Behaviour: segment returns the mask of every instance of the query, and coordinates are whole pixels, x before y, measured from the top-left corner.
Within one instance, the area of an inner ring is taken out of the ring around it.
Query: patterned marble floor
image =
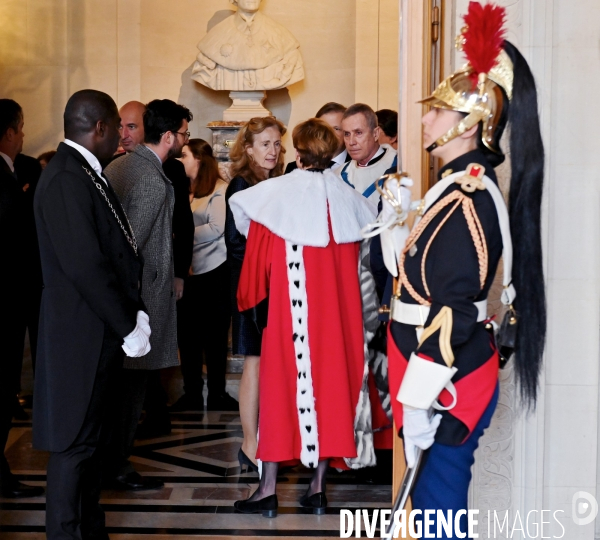
[[[159,478],[165,482],[164,489],[142,492],[103,491],[102,504],[107,513],[107,526],[112,540],[151,538],[157,540],[168,538],[196,538],[222,539],[238,537],[250,538],[339,538],[340,508],[390,508],[391,486],[366,482],[363,475],[347,472],[330,471],[328,478],[328,498],[330,502],[326,515],[315,516],[302,510],[297,502],[309,482],[310,472],[301,467],[283,472],[278,481],[279,515],[276,519],[266,519],[259,515],[246,516],[234,513],[232,505],[235,500],[247,497],[256,488],[258,477],[253,473],[241,473],[236,457],[242,438],[239,415],[232,413],[209,412],[172,414],[173,430],[170,436],[137,442],[132,460],[140,473]],[[44,517],[45,501],[44,497],[19,501],[0,499],[0,539],[5,540],[36,540],[44,538]],[[11,431],[6,453],[12,469],[22,481],[38,485],[45,485],[46,454],[31,448],[31,423],[17,421]]]

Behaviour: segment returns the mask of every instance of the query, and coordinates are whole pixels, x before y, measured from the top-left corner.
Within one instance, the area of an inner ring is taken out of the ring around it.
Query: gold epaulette
[[[471,163],[466,167],[465,175],[456,179],[455,182],[460,185],[462,190],[468,193],[472,193],[478,190],[485,190],[486,186],[482,180],[485,173],[485,169],[483,166],[476,163]]]

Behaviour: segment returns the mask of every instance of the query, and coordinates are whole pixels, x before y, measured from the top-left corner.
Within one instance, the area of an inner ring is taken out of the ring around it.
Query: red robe
[[[248,237],[238,290],[238,306],[241,312],[249,311],[262,312],[268,303],[266,327],[263,331],[260,368],[260,398],[258,459],[271,462],[300,462],[309,467],[315,467],[319,460],[333,458],[332,466],[345,467],[343,459],[357,457],[354,426],[365,365],[364,335],[359,275],[360,228],[374,217],[374,209],[359,195],[333,175],[297,171],[281,178],[266,181],[230,198],[237,228]]]
[[[359,243],[336,244],[333,237],[326,248],[302,247],[306,279],[306,306],[294,306],[294,311],[305,310],[308,336],[297,335],[296,342],[303,337],[310,347],[310,366],[316,414],[316,432],[318,436],[318,455],[313,463],[328,458],[357,457],[354,435],[354,418],[362,380],[364,363],[362,311],[357,269]],[[292,291],[298,287],[289,283],[285,241],[258,223],[252,222],[248,236],[247,249],[238,289],[238,305],[241,312],[255,307],[268,296],[268,321],[263,333],[260,369],[260,406],[258,458],[264,461],[285,462],[300,460],[302,448],[302,432],[309,426],[314,429],[309,420],[300,424],[300,418],[308,415],[300,413],[297,401],[298,370],[292,321]],[[342,461],[333,466],[344,466]]]

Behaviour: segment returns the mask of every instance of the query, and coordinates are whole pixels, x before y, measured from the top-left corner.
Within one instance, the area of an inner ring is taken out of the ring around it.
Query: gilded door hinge
[[[440,10],[438,6],[434,6],[432,10],[432,21],[431,25],[432,25],[431,33],[432,39],[432,43],[436,43],[439,39],[440,27]]]

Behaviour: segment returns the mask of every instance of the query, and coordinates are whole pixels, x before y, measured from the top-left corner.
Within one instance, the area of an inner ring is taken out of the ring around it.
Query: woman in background
[[[255,323],[239,313],[237,306],[237,289],[246,247],[246,239],[237,229],[228,201],[232,195],[253,186],[266,179],[279,176],[283,173],[283,158],[285,151],[280,141],[287,129],[274,117],[257,117],[251,119],[239,132],[230,154],[232,179],[226,192],[227,212],[225,231],[225,240],[227,247],[227,257],[231,271],[231,289],[232,329],[233,354],[244,355],[244,364],[239,394],[241,422],[244,436],[244,440],[238,454],[240,465],[257,471],[256,458],[258,424],[259,378],[259,366],[261,350],[261,335]]]
[[[37,157],[37,159],[40,164],[42,168],[42,170],[46,167],[49,161],[53,158],[56,153],[56,151],[55,150],[51,150],[43,153]]]
[[[178,317],[178,338],[185,394],[171,407],[171,411],[200,410],[204,409],[202,367],[204,354],[206,359],[208,396],[207,410],[238,411],[238,402],[225,392],[228,336],[230,321],[229,289],[230,282],[224,234],[225,226],[225,192],[228,185],[220,176],[217,164],[209,144],[201,139],[191,139],[183,148],[181,160],[191,181],[191,205],[195,227],[191,276],[186,277],[185,294],[179,302]]]
[[[382,144],[387,144],[396,150],[398,150],[398,112],[388,109],[382,109],[375,112],[378,120],[378,124],[381,130],[379,141]]]

